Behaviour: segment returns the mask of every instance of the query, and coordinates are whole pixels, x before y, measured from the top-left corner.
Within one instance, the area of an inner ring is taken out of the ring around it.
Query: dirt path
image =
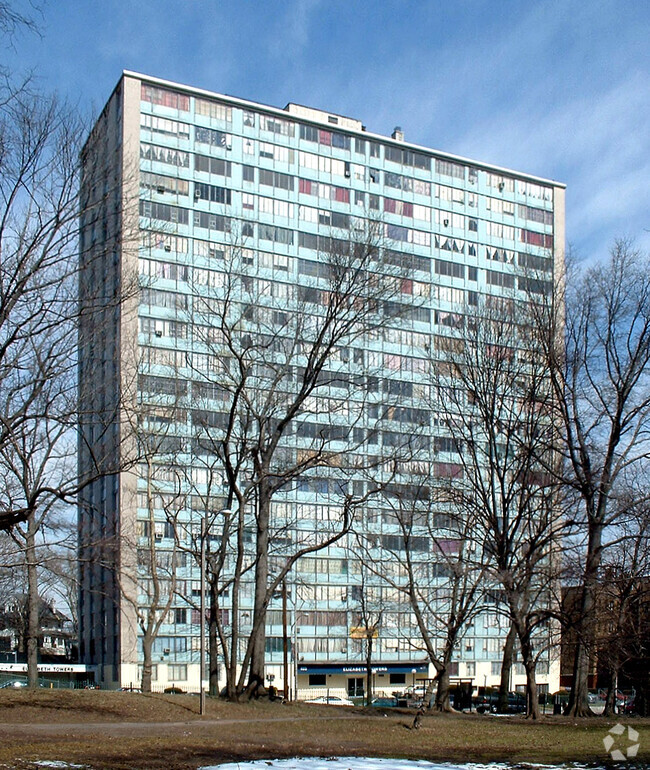
[[[57,735],[69,737],[98,733],[107,736],[113,734],[127,734],[131,736],[138,734],[166,734],[179,731],[186,734],[202,730],[212,730],[219,727],[250,723],[251,719],[213,719],[203,720],[197,719],[178,722],[91,722],[19,724],[0,724],[0,736],[34,735]],[[372,717],[338,714],[334,716],[295,716],[264,718],[256,718],[254,723],[288,723],[323,721],[334,721],[344,719],[376,721]]]

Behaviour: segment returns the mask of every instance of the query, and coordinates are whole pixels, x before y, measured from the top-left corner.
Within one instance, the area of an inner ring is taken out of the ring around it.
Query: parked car
[[[28,686],[26,682],[18,680],[6,682],[0,685],[0,689],[11,688],[19,689],[21,688],[25,688]]]
[[[393,708],[398,706],[398,698],[394,696],[382,696],[374,699],[371,704],[372,707],[387,708]]]
[[[411,685],[405,689],[401,695],[403,697],[413,697],[422,699],[425,695],[427,689],[425,685]]]
[[[498,692],[493,692],[479,697],[475,702],[476,711],[479,713],[498,713],[499,696]],[[515,692],[510,692],[508,695],[508,706],[507,713],[524,713],[526,710],[526,699],[525,695]]]
[[[337,696],[331,695],[327,696],[322,696],[312,699],[306,701],[306,703],[310,703],[330,705],[339,706],[353,706],[355,705],[351,700]]]

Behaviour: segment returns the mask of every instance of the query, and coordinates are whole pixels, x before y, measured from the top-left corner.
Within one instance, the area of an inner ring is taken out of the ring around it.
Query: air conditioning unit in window
[[[163,654],[167,654],[166,655],[170,654],[171,651],[170,648],[164,648],[163,650]]]
[[[500,182],[502,183],[499,183],[498,188],[500,192],[503,192],[504,190],[505,185],[504,182]]]
[[[165,244],[164,249],[167,252],[171,252],[171,245],[167,244]]]
[[[160,194],[164,194],[165,192],[165,190],[164,186],[160,185],[159,184],[156,188],[156,192]]]
[[[449,224],[449,219],[444,219],[443,222],[444,226],[448,226]]]

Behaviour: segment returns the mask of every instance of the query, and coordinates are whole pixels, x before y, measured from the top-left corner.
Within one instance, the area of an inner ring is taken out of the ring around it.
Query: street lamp
[[[200,694],[200,715],[205,715],[205,692],[203,683],[204,677],[206,652],[205,639],[205,616],[206,612],[205,601],[206,565],[206,540],[208,533],[208,508],[207,505],[201,523],[201,541],[200,564],[200,670],[199,674]],[[229,515],[233,512],[227,509],[220,512],[223,515]]]

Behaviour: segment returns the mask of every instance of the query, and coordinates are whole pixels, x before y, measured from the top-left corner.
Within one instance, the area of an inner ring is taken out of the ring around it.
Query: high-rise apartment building
[[[120,471],[89,484],[80,503],[80,660],[98,665],[99,679],[109,687],[139,681],[144,633],[151,637],[154,685],[198,689],[201,589],[198,554],[204,517],[212,524],[206,538],[212,559],[225,539],[233,537],[221,563],[219,622],[227,637],[236,612],[244,646],[253,618],[257,500],[252,494],[262,413],[273,428],[278,392],[291,401],[313,363],[314,329],[337,302],[331,278],[359,264],[358,287],[347,285],[349,331],[335,334],[322,364],[322,375],[284,431],[269,474],[276,480],[291,469],[270,500],[269,585],[292,553],[336,532],[345,505],[354,506],[354,531],[298,559],[285,577],[288,597],[283,614],[280,583],[269,595],[265,640],[266,670],[282,688],[285,637],[297,688],[341,687],[356,695],[364,688],[364,642],[372,627],[374,685],[387,693],[431,672],[408,602],[398,589],[400,534],[390,513],[396,500],[430,509],[435,500],[412,473],[454,481],[458,443],[448,438],[432,404],[430,382],[437,351],[487,297],[509,297],[521,290],[545,292],[560,273],[564,239],[564,188],[561,184],[409,144],[399,128],[389,137],[372,134],[357,120],[292,103],[282,110],[125,71],[96,124],[83,154],[82,297],[99,301],[103,309],[86,322],[80,336],[81,411],[84,426],[79,459],[83,471],[99,460],[112,462]],[[479,685],[497,684],[506,625],[488,611],[476,615],[464,630],[451,669],[452,676]],[[454,550],[453,538],[412,530],[410,551],[442,588],[447,577],[439,555]],[[223,525],[237,505],[232,492],[236,485],[248,495],[240,535],[243,560],[251,558],[233,595],[237,540]],[[228,426],[238,433],[230,447],[242,462],[235,482],[222,462]],[[559,665],[548,651],[540,656],[538,681],[555,688]],[[246,392],[249,426],[230,418],[236,393]],[[364,321],[350,321],[349,307],[357,303],[361,319],[375,292],[377,301]],[[269,391],[277,398],[272,407],[261,402]],[[514,684],[524,683],[523,671],[514,668]],[[390,581],[382,578],[382,559]]]

